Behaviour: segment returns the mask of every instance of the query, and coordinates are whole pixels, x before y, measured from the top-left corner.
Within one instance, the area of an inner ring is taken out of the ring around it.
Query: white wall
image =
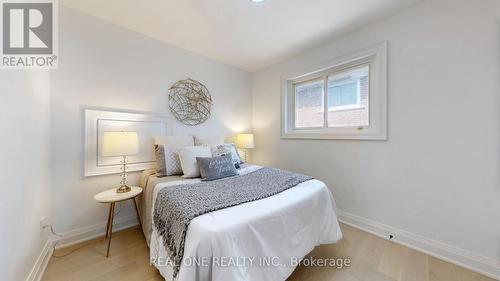
[[[0,104],[0,154],[2,158],[0,165],[0,188],[2,196],[0,198],[0,213],[2,217],[0,221],[0,280],[25,280],[33,266],[47,240],[47,235],[40,235],[39,222],[41,216],[50,217],[49,160],[49,131],[50,73],[46,71],[12,70],[0,70],[0,91],[2,100]]]
[[[194,133],[229,136],[235,132],[249,130],[252,113],[251,82],[251,74],[168,45],[126,29],[118,27],[68,8],[60,8],[60,44],[59,69],[52,72],[51,81],[52,86],[51,109],[52,134],[51,138],[52,152],[52,181],[53,221],[58,232],[65,232],[88,227],[106,222],[107,206],[96,203],[93,198],[94,194],[116,186],[119,182],[119,175],[102,176],[85,178],[83,174],[84,152],[83,117],[82,106],[97,106],[155,112],[168,115],[167,93],[170,86],[178,80],[189,77],[203,82],[211,92],[214,102],[212,118],[204,124],[192,128],[176,123],[174,134]],[[122,216],[134,213],[128,202],[127,209],[118,216]],[[132,183],[136,183],[138,173],[132,175]]]
[[[255,160],[259,163],[310,174],[324,181],[331,187],[339,207],[343,211],[429,238],[480,255],[500,268],[500,237],[499,132],[499,68],[500,2],[493,0],[470,1],[466,0],[433,0],[424,2],[402,13],[350,34],[289,61],[254,74],[254,108],[253,123],[256,140]],[[325,62],[338,56],[385,40],[389,41],[389,141],[352,141],[280,140],[280,77],[283,73],[299,71]]]

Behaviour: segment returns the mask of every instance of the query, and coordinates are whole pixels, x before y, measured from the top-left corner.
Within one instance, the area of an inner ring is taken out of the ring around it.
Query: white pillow
[[[212,157],[211,150],[209,146],[192,146],[190,147],[185,147],[179,150],[178,153],[183,173],[183,177],[188,178],[200,177],[200,172],[199,167],[197,163],[196,157]]]
[[[194,142],[196,146],[205,145],[212,145],[224,143],[224,137],[220,136],[199,136],[195,135],[194,138]]]
[[[192,135],[186,135],[184,136],[155,136],[154,139],[154,144],[157,145],[166,145],[174,147],[179,147],[194,146],[194,139]]]

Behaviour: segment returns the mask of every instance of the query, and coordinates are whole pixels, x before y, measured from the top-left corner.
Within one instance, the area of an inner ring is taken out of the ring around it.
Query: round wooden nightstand
[[[115,205],[115,203],[128,200],[132,200],[133,201],[139,223],[142,232],[142,224],[137,205],[135,198],[142,193],[143,189],[141,187],[137,187],[133,186],[135,187],[131,187],[131,191],[124,193],[117,193],[116,188],[104,191],[95,195],[94,198],[97,201],[101,203],[110,203],[110,206],[108,216],[106,234],[106,238],[108,238],[108,242],[106,256],[107,258],[109,255],[110,246],[112,233]]]

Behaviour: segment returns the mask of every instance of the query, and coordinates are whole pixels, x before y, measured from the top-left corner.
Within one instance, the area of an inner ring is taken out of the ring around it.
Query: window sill
[[[328,110],[328,112],[344,112],[358,110],[366,109],[366,107],[365,106],[361,106],[355,105],[355,106],[337,107],[330,107]],[[322,113],[325,111],[322,109],[318,111],[318,113]]]
[[[337,135],[317,134],[288,134],[281,136],[281,139],[296,139],[319,140],[370,140],[383,141],[387,141],[387,137],[383,136],[374,136],[362,135],[364,136],[356,135]]]
[[[329,112],[338,112],[349,111],[365,109],[367,108],[363,106],[361,106],[355,105],[357,106],[353,106],[337,107],[333,107],[329,108]]]
[[[370,127],[362,127],[358,128],[354,127],[339,127],[337,128],[316,128],[303,129],[305,128],[290,130],[287,132],[282,132],[281,139],[307,139],[330,140],[383,140],[381,141],[387,140],[387,132],[383,130],[378,130],[374,128]]]

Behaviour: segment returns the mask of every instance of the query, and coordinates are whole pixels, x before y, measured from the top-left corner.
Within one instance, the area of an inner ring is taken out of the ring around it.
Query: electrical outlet
[[[45,226],[49,225],[48,224],[48,220],[44,217],[41,217],[40,220],[40,234],[42,234],[44,230]]]

